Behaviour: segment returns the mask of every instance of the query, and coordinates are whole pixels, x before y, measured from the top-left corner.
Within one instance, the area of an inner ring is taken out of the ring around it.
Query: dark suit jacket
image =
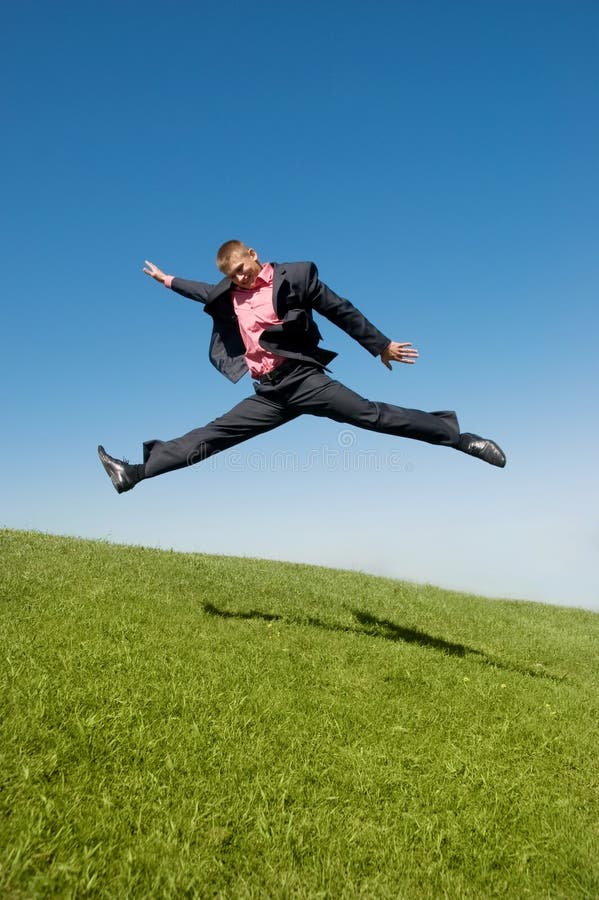
[[[311,313],[316,310],[342,329],[373,355],[379,355],[389,342],[388,338],[363,316],[349,301],[338,296],[319,280],[317,268],[313,262],[294,262],[279,264],[274,262],[273,305],[277,316],[283,324],[269,327],[261,335],[259,343],[264,349],[281,356],[326,366],[338,354],[318,347],[321,335]],[[237,382],[248,370],[244,357],[245,350],[231,298],[232,280],[224,277],[217,285],[174,278],[170,287],[179,294],[205,304],[204,309],[214,320],[209,354],[211,362],[219,371],[233,382]]]

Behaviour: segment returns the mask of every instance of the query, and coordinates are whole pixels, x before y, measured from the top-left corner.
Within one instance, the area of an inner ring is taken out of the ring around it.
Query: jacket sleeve
[[[215,286],[207,283],[178,278],[174,277],[171,284],[171,289],[177,293],[190,299],[199,302],[206,303],[209,291]]]
[[[390,339],[381,332],[355,307],[346,299],[339,297],[325,284],[319,280],[317,266],[313,263],[309,263],[308,281],[307,288],[309,301],[312,307],[352,337],[374,356],[378,356],[389,343]]]

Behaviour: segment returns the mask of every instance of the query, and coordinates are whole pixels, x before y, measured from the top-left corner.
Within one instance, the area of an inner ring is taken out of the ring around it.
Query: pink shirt
[[[267,263],[262,268],[253,287],[249,289],[234,287],[231,292],[234,310],[237,317],[241,334],[246,350],[245,359],[252,377],[257,377],[271,371],[284,362],[285,358],[265,350],[259,345],[259,339],[265,329],[273,325],[281,324],[281,320],[277,317],[273,304],[273,283],[274,271],[271,264]]]
[[[246,350],[245,357],[251,377],[257,377],[273,370],[285,361],[285,358],[265,350],[259,345],[259,339],[263,331],[270,326],[281,323],[275,312],[273,304],[273,284],[274,270],[271,264],[267,263],[262,268],[253,287],[249,289],[234,287],[231,292],[234,310],[237,317],[241,335]],[[164,283],[166,288],[171,288],[173,276],[167,276]]]

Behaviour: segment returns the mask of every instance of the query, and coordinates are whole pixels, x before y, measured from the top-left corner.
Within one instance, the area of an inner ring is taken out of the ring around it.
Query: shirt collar
[[[266,263],[262,268],[256,279],[255,286],[260,282],[265,285],[271,285],[273,281],[274,274],[274,270],[272,264]]]

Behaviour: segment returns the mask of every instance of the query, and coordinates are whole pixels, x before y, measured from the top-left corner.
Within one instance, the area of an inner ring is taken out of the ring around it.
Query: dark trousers
[[[275,384],[261,384],[254,381],[255,394],[243,400],[229,411],[203,427],[197,428],[180,437],[167,441],[153,440],[144,443],[145,477],[151,477],[198,463],[216,453],[227,449],[248,439],[271,430],[304,414],[326,417],[338,422],[377,432],[448,446],[457,446],[460,428],[454,411],[426,412],[368,400],[328,376],[320,367],[298,362]]]

